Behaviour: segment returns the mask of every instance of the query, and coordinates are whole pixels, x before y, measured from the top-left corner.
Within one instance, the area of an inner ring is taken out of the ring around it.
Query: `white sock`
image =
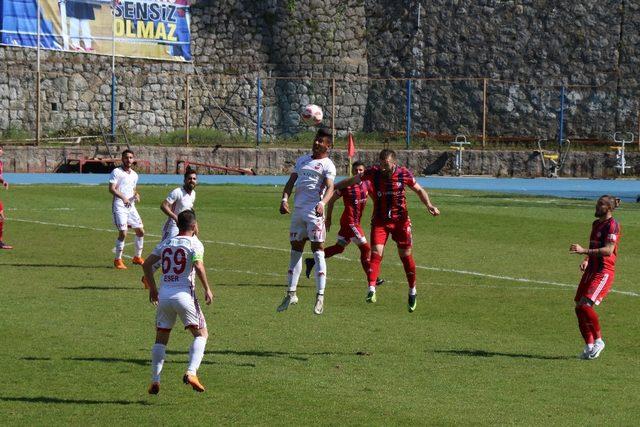
[[[288,292],[294,292],[296,291],[299,278],[302,271],[302,257],[303,253],[295,250],[290,250],[290,262],[288,272]]]
[[[599,344],[600,345],[604,344],[604,341],[600,338],[599,338],[595,340],[595,344]]]
[[[116,239],[115,246],[115,259],[121,259],[122,257],[123,252],[124,248],[124,240],[122,241]]]
[[[590,352],[593,348],[594,344],[587,344],[587,348]]]
[[[134,255],[139,258],[142,254],[144,241],[144,236],[140,237],[139,236],[135,236],[134,243],[135,249],[135,253]]]
[[[376,286],[370,286],[368,287],[369,291],[370,292],[371,292],[375,293],[376,291]]]
[[[415,285],[414,287],[409,289],[409,295],[416,295],[417,293]]]
[[[327,270],[324,251],[322,250],[318,250],[313,253],[315,264],[315,274],[316,282],[317,294],[324,295],[325,288],[326,284],[326,274]]]
[[[166,345],[157,343],[152,346],[152,361],[151,365],[152,373],[152,382],[160,382],[160,374],[162,370],[165,358],[166,349]]]
[[[191,375],[196,375],[202,361],[204,355],[207,338],[201,336],[195,337],[189,349],[189,363],[187,373]]]

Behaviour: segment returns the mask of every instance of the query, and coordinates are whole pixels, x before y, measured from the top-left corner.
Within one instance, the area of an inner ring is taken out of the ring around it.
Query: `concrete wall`
[[[304,149],[232,149],[153,147],[135,147],[136,158],[150,161],[150,173],[175,173],[177,159],[197,162],[252,169],[261,175],[280,175],[290,173],[298,157],[309,151]],[[505,152],[466,150],[463,157],[464,165],[462,173],[466,175],[486,175],[510,177],[535,177],[544,176],[539,155],[529,151],[509,151]],[[66,158],[92,157],[96,154],[95,149],[90,147],[74,148],[47,148],[6,146],[4,157],[5,172],[53,172],[63,164]],[[592,153],[576,152],[569,155],[561,176],[572,177],[613,177],[615,160],[613,152],[604,152]],[[408,167],[418,175],[453,174],[453,155],[451,151],[424,150],[398,151],[399,163]],[[333,150],[331,157],[338,169],[339,173],[346,174],[348,163],[345,150]],[[634,152],[627,155],[627,162],[633,167],[627,174],[640,176],[640,153]],[[376,164],[378,151],[370,150],[358,151],[356,158],[368,164]],[[199,167],[199,173],[208,173],[205,169]]]

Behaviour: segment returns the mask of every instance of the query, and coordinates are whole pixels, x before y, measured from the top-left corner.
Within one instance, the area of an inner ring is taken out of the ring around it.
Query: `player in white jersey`
[[[328,157],[329,150],[333,145],[332,133],[328,129],[320,128],[317,133],[313,143],[311,155],[304,155],[297,159],[295,168],[285,186],[280,207],[280,214],[286,214],[290,213],[288,201],[295,184],[295,197],[294,212],[292,216],[290,230],[290,242],[291,246],[287,294],[278,308],[279,312],[286,310],[290,305],[298,302],[296,291],[302,268],[302,256],[306,240],[310,240],[316,267],[315,278],[317,291],[316,302],[314,306],[314,314],[323,314],[325,284],[326,282],[326,264],[324,256],[324,243],[326,236],[324,213],[325,204],[330,200],[333,194],[333,185],[336,174],[336,167]]]
[[[167,343],[178,315],[186,329],[190,330],[194,338],[193,342],[189,349],[189,358],[188,367],[182,381],[200,393],[206,390],[197,377],[197,371],[203,358],[208,334],[205,318],[200,308],[195,291],[195,276],[197,275],[204,289],[206,303],[211,305],[213,294],[209,286],[203,261],[204,251],[203,245],[195,235],[196,224],[196,214],[191,210],[185,210],[178,215],[177,220],[179,233],[175,236],[165,240],[156,246],[143,265],[144,274],[149,286],[149,298],[151,303],[157,306],[156,323],[156,339],[152,351],[152,382],[148,390],[149,394],[158,394],[160,387],[160,375],[164,363]],[[156,285],[153,273],[153,265],[160,260],[162,267],[162,272],[159,291]]]
[[[165,200],[161,203],[160,208],[163,213],[169,217],[162,228],[162,240],[178,235],[177,219],[177,215],[182,212],[193,208],[196,196],[195,188],[197,184],[197,174],[195,170],[191,169],[187,169],[184,175],[184,183],[182,187],[178,187],[171,191]],[[143,275],[142,280],[145,289],[148,289],[148,283]],[[153,265],[154,273],[160,266],[160,261]],[[196,227],[196,236],[198,231]]]
[[[114,253],[115,251],[114,267],[117,269],[128,269],[122,259],[127,231],[129,227],[134,229],[136,235],[134,243],[135,247],[134,257],[131,261],[135,264],[142,265],[144,261],[142,254],[144,238],[144,230],[142,221],[135,206],[136,203],[140,201],[140,196],[137,190],[138,175],[132,168],[134,161],[134,155],[132,151],[127,149],[122,152],[122,166],[113,170],[109,179],[109,191],[113,196],[112,210],[114,223],[119,232],[115,245]]]
[[[196,197],[195,187],[197,186],[197,174],[195,170],[191,169],[187,169],[184,175],[184,183],[182,187],[178,187],[171,191],[165,200],[161,204],[160,209],[168,218],[163,227],[162,232],[162,240],[178,235],[177,218],[178,214],[185,210],[193,209]]]

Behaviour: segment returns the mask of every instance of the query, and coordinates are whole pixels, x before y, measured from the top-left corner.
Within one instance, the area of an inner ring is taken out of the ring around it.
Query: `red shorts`
[[[604,299],[611,289],[615,274],[613,271],[592,272],[588,270],[586,270],[583,275],[577,290],[574,300],[577,302],[583,297],[587,298],[597,305]]]
[[[358,245],[366,244],[366,239],[365,234],[360,224],[350,224],[341,222],[341,227],[338,233],[337,240],[347,243],[352,242]]]
[[[373,222],[371,230],[371,245],[385,245],[390,235],[397,244],[398,248],[405,249],[412,247],[412,241],[411,222],[409,218],[408,218],[398,222]]]

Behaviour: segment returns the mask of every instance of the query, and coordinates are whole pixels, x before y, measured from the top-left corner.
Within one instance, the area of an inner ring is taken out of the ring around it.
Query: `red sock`
[[[583,308],[586,307],[583,305],[579,305],[575,307],[575,312],[578,319],[578,323],[579,329],[584,340],[586,344],[594,344],[594,336],[592,332],[591,333],[591,328],[589,324],[589,320]]]
[[[400,258],[403,264],[408,283],[410,289],[415,287],[416,275],[416,269],[414,260],[412,255],[408,255],[408,256]]]
[[[325,248],[324,253],[325,251],[325,259],[341,253],[345,250],[345,247],[337,243],[329,247]]]
[[[376,252],[372,252],[371,255],[369,268],[367,274],[369,286],[375,286],[379,274],[380,266],[382,260],[382,256]]]
[[[4,220],[0,220],[0,241],[2,241],[3,236],[3,232]]]
[[[589,321],[590,331],[595,339],[601,338],[601,330],[599,322],[599,318],[592,306],[588,305],[583,305],[583,309],[585,314]]]
[[[365,274],[367,274],[370,268],[371,246],[367,243],[365,243],[359,246],[360,254],[360,259],[363,269],[365,272]]]

